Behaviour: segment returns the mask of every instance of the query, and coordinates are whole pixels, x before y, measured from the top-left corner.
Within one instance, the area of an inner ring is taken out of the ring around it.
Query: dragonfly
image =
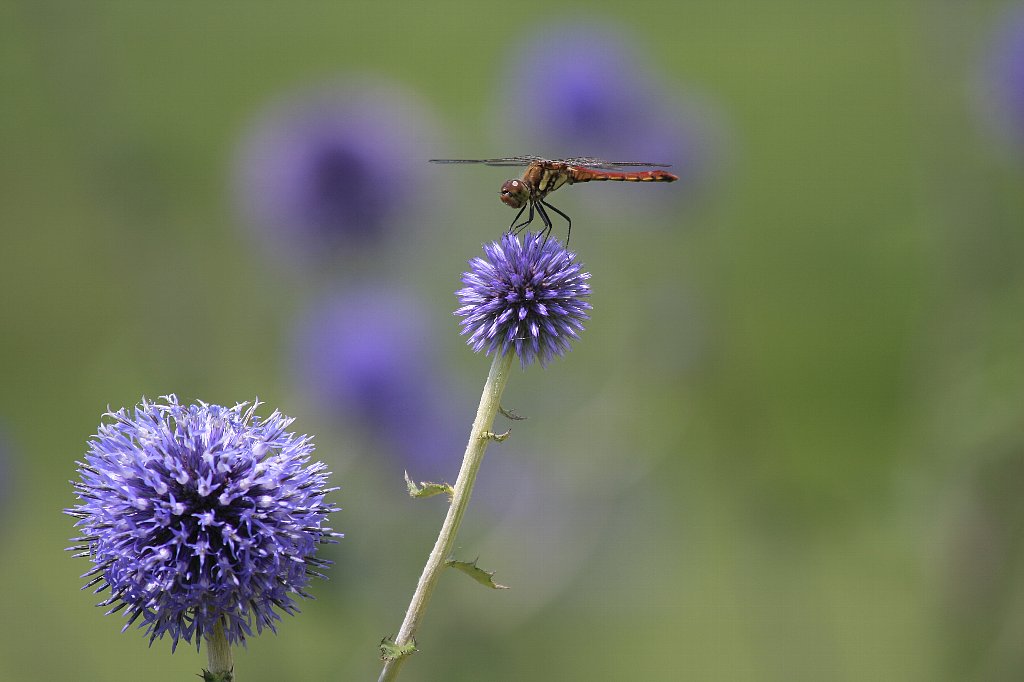
[[[571,218],[546,200],[547,196],[564,185],[595,181],[644,182],[675,182],[678,176],[663,170],[625,171],[618,169],[633,168],[668,168],[671,164],[640,162],[617,162],[588,157],[577,157],[561,159],[547,159],[536,156],[514,156],[510,157],[483,159],[430,159],[431,163],[454,164],[481,164],[491,166],[526,167],[521,177],[507,180],[501,185],[500,198],[502,202],[518,211],[509,228],[509,233],[518,234],[534,221],[535,215],[540,217],[544,225],[543,233],[546,239],[551,232],[553,226],[548,210],[562,217],[568,224],[566,244],[571,236]],[[528,211],[526,220],[519,220]]]

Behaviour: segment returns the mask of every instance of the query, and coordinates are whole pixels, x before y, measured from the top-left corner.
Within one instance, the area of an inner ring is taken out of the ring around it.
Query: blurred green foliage
[[[353,74],[385,77],[420,94],[449,133],[452,157],[545,152],[496,148],[487,117],[507,48],[539,23],[597,17],[631,30],[671,86],[713,100],[725,137],[719,174],[699,206],[652,229],[586,212],[589,187],[568,192],[558,205],[574,215],[573,245],[594,276],[594,319],[567,359],[514,376],[505,401],[531,419],[512,428],[516,451],[561,500],[533,516],[487,514],[477,499],[458,544],[512,588],[496,593],[459,578],[442,580],[403,680],[1016,680],[1024,676],[1024,507],[1024,413],[1024,149],[1002,149],[978,115],[977,69],[1006,2],[867,1],[552,3],[96,2],[0,2],[0,292],[0,417],[14,445],[0,532],[0,579],[6,588],[0,638],[0,679],[182,680],[199,671],[205,657],[145,640],[90,605],[99,599],[78,591],[86,563],[61,553],[74,531],[60,510],[74,502],[68,481],[103,411],[167,392],[229,404],[256,396],[298,418],[297,429],[318,434],[319,456],[333,464],[342,507],[333,524],[349,536],[329,552],[338,564],[303,611],[235,656],[240,681],[376,679],[378,641],[396,629],[441,519],[444,499],[409,500],[403,482],[298,396],[284,357],[288,326],[317,285],[271,264],[237,224],[229,193],[231,161],[242,127],[258,108],[287,89]],[[468,387],[482,385],[488,363],[465,348],[450,314],[462,265],[510,219],[493,198],[502,176],[438,168],[438,186],[462,186],[452,212],[429,215],[415,269],[382,258],[372,267],[421,289],[448,330],[450,370]],[[506,451],[496,445],[481,475]]]

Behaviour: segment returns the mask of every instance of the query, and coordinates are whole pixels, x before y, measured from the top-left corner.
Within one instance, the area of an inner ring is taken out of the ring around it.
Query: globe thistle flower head
[[[403,91],[373,84],[351,84],[341,87],[323,87],[289,96],[259,115],[243,137],[234,178],[239,206],[247,224],[259,230],[277,254],[282,251],[313,261],[339,253],[358,253],[385,240],[421,201],[422,169],[419,160],[428,156],[423,142],[431,136],[428,111]]]
[[[313,303],[296,326],[292,355],[298,383],[317,403],[334,413],[351,415],[375,429],[390,430],[402,426],[396,420],[430,400],[427,386],[434,384],[429,360],[433,354],[431,345],[432,329],[420,303],[412,295],[383,285],[362,287],[340,294],[332,293]]]
[[[6,505],[10,503],[10,497],[15,488],[14,483],[14,473],[12,466],[15,460],[12,450],[12,443],[7,437],[7,433],[6,429],[0,428],[0,510],[4,509]],[[4,531],[4,525],[0,522],[0,532]]]
[[[470,270],[461,277],[464,287],[455,293],[462,305],[454,313],[462,317],[461,328],[474,352],[485,350],[487,355],[514,351],[524,368],[536,359],[544,366],[555,356],[564,354],[581,331],[591,305],[585,299],[590,295],[590,273],[584,272],[572,253],[554,239],[548,239],[542,234],[527,233],[521,242],[517,236],[506,234],[501,241],[484,246],[485,256],[471,259]]]
[[[382,282],[327,295],[312,304],[296,325],[292,345],[292,364],[298,388],[333,419],[340,419],[372,440],[401,467],[398,471],[436,470],[451,461],[451,453],[463,446],[463,420],[445,418],[451,401],[439,401],[435,398],[446,382],[433,340],[436,333],[423,301],[411,292]],[[430,438],[421,437],[426,431],[435,434]]]
[[[313,449],[311,438],[286,432],[293,420],[276,411],[264,419],[254,413],[260,403],[242,403],[230,408],[202,403],[183,405],[171,394],[156,402],[143,401],[131,411],[108,412],[79,467],[80,480],[74,483],[80,504],[64,511],[77,519],[78,545],[70,548],[93,562],[85,588],[99,585],[95,592],[111,591],[100,606],[112,606],[107,614],[124,610],[127,621],[122,632],[137,621],[152,641],[169,634],[174,649],[180,639],[199,642],[220,622],[229,643],[239,642],[266,627],[274,631],[279,611],[295,614],[294,595],[310,596],[303,590],[311,577],[323,577],[319,570],[331,563],[315,556],[318,546],[342,536],[324,524],[337,507],[325,501],[327,474],[323,463],[309,463]]]
[[[1009,11],[1000,24],[985,65],[984,84],[988,91],[988,105],[995,123],[1014,144],[1024,149],[1024,7],[1016,7]]]

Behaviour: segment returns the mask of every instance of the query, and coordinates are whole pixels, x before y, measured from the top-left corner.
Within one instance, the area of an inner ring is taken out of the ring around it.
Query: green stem
[[[208,654],[209,670],[204,671],[203,679],[215,682],[234,682],[233,667],[233,658],[231,649],[223,630],[222,623],[218,620],[212,633],[206,640]]]
[[[412,644],[432,593],[451,553],[464,514],[487,446],[493,438],[491,430],[509,374],[514,354],[508,353],[494,357],[482,394],[448,512],[436,542],[426,563],[398,634],[393,642],[398,647],[406,647]],[[410,656],[401,655],[385,663],[378,682],[390,682],[396,679],[400,668]]]

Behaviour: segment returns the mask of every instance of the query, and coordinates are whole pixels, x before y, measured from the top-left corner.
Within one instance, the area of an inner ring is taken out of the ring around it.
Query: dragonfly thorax
[[[501,201],[512,208],[522,208],[530,198],[530,191],[526,183],[520,179],[509,179],[501,186],[500,197]]]

